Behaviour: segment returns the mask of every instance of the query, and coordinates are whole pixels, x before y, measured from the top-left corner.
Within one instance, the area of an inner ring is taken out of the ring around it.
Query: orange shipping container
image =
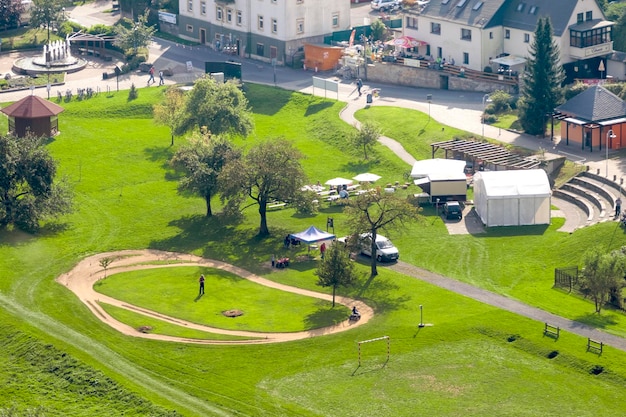
[[[305,58],[304,63],[306,69],[311,69],[319,71],[325,71],[334,69],[339,61],[343,54],[343,48],[325,45],[321,45],[305,44],[304,47]]]

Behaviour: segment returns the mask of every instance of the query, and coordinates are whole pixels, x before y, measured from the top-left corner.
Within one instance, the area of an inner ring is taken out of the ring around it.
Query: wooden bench
[[[560,335],[560,328],[556,326],[551,325],[547,323],[545,323],[543,335],[553,337],[556,339],[558,339]]]
[[[587,349],[587,351],[594,351],[600,353],[602,353],[603,349],[603,342],[597,341],[590,338],[588,338]]]

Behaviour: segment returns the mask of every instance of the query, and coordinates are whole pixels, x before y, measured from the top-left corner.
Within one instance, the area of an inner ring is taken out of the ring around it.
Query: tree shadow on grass
[[[327,302],[320,302],[318,310],[304,318],[304,321],[308,329],[317,329],[342,322],[349,317],[349,311],[343,306],[338,304],[334,307],[328,307],[325,303]]]
[[[601,315],[596,313],[590,313],[574,318],[574,327],[580,324],[581,325],[590,326],[595,328],[604,329],[610,326],[616,325],[618,322],[617,318],[617,314],[609,310],[602,313]]]
[[[171,147],[169,147],[170,141],[167,142],[167,147],[156,146],[152,147],[148,147],[144,149],[144,153],[147,157],[149,161],[153,162],[157,162],[162,161],[162,167],[170,168],[169,162],[172,157],[174,153]]]
[[[354,173],[355,175],[373,170],[379,165],[378,161],[373,159],[370,160],[351,161],[342,165],[340,169]]]
[[[15,227],[11,228],[4,228],[0,229],[0,246],[17,246],[28,243],[32,240],[44,237],[54,236],[70,229],[71,225],[65,222],[58,222],[52,221],[45,224],[33,232],[25,231]]]
[[[304,115],[306,117],[313,115],[317,113],[325,110],[334,106],[334,103],[329,101],[323,101],[308,106]]]

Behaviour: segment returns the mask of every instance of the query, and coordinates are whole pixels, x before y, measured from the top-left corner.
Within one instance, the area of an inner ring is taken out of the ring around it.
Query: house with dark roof
[[[611,149],[618,149],[626,147],[626,102],[600,85],[595,85],[582,92],[556,108],[552,120],[552,129],[556,120],[561,120],[561,139],[568,145],[578,145],[584,150],[601,150],[607,146]]]
[[[431,0],[417,2],[416,6],[404,11],[404,34],[429,44],[418,52],[480,71],[489,66],[495,72],[503,66],[507,69],[522,70],[534,35],[538,19],[542,17],[549,17],[553,26],[554,38],[560,50],[562,63],[568,79],[583,78],[595,78],[600,76],[600,61],[606,66],[606,58],[613,52],[612,31],[613,22],[607,21],[600,7],[594,0]]]

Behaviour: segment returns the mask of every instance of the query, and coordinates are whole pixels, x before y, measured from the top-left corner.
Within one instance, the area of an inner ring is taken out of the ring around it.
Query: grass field
[[[47,146],[60,164],[60,172],[74,183],[76,212],[47,225],[35,236],[15,231],[0,231],[0,338],[4,352],[0,357],[0,410],[18,410],[23,415],[39,406],[46,415],[88,416],[105,415],[272,416],[413,416],[419,414],[442,416],[484,416],[621,415],[626,394],[626,353],[607,347],[601,355],[586,351],[586,340],[563,331],[558,341],[542,335],[543,324],[493,308],[381,267],[375,280],[367,279],[367,265],[357,264],[360,278],[356,286],[339,292],[363,300],[376,309],[376,316],[365,325],[343,333],[293,342],[259,346],[200,346],[151,341],[121,335],[92,315],[69,291],[53,281],[86,255],[119,249],[148,248],[170,250],[224,260],[275,281],[323,292],[331,290],[316,286],[315,261],[297,262],[284,271],[266,272],[271,253],[282,254],[282,236],[314,225],[323,229],[328,215],[334,217],[337,235],[348,234],[340,207],[323,206],[320,214],[302,217],[289,208],[268,214],[271,237],[260,241],[256,236],[259,218],[254,207],[245,210],[242,223],[227,223],[219,216],[206,220],[203,200],[176,193],[176,176],[167,161],[183,140],[179,138],[171,148],[168,129],[152,124],[150,110],[161,89],[139,89],[139,100],[127,103],[127,92],[62,104],[66,109],[59,121],[61,133]],[[444,224],[431,209],[424,209],[422,220],[390,235],[402,255],[400,259],[625,336],[626,328],[623,313],[609,310],[595,315],[591,303],[552,288],[553,267],[578,264],[585,248],[600,244],[608,250],[626,245],[625,233],[610,222],[567,234],[556,232],[561,220],[548,227],[494,228],[479,236],[448,236]],[[257,127],[254,136],[240,143],[246,147],[267,136],[285,136],[309,157],[303,162],[311,182],[368,171],[382,175],[385,182],[400,180],[409,168],[381,146],[367,162],[345,140],[351,129],[337,118],[341,103],[253,85],[248,89]],[[374,106],[366,115],[381,122],[386,135],[399,139],[412,154],[421,158],[429,140],[444,140],[454,130],[446,127],[443,136],[433,121],[419,134],[428,116],[410,111],[416,129],[400,128],[393,110],[381,117]],[[137,297],[149,281],[156,294],[176,285],[161,275],[111,277],[110,281],[125,280],[123,297]],[[389,335],[392,351],[388,362],[385,342],[364,344],[359,367],[356,342]],[[230,288],[229,297],[252,307],[255,301],[238,296],[259,295]],[[136,315],[106,307],[117,318],[134,326],[138,319]],[[195,291],[197,269],[188,269],[190,291]],[[421,304],[428,327],[419,329]],[[291,317],[280,325],[302,327]],[[302,313],[327,307],[300,306]],[[164,335],[182,330],[162,327]],[[184,311],[192,318],[198,311]],[[226,281],[218,288],[226,293]]]

